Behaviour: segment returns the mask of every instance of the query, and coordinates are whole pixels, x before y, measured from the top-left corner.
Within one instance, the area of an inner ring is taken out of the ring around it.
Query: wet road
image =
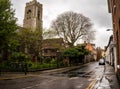
[[[10,80],[4,80],[0,81],[0,89],[92,89],[94,84],[98,81],[100,81],[103,77],[104,72],[105,68],[104,66],[100,66],[99,67],[98,62],[93,62],[95,63],[89,63],[89,64],[84,66],[79,69],[73,71],[69,71],[62,73],[47,75],[47,74],[40,75],[38,74],[34,76],[30,77],[23,78]]]

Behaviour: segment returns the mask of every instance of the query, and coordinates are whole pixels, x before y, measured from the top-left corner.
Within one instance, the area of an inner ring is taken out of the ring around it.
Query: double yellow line
[[[93,89],[94,85],[96,84],[97,80],[96,79],[92,81],[86,89]]]

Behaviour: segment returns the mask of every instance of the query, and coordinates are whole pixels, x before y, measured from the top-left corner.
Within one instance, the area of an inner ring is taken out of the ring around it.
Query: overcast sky
[[[66,11],[72,11],[83,14],[85,16],[90,18],[92,23],[94,24],[93,27],[95,29],[96,33],[96,39],[93,43],[97,44],[95,45],[103,48],[105,47],[103,46],[106,46],[108,44],[109,38],[112,33],[112,31],[106,31],[107,28],[112,29],[111,14],[108,13],[108,11],[107,0],[36,0],[39,1],[42,5],[43,3],[43,27],[45,28],[49,28],[50,25],[52,20],[56,19],[57,15],[58,15]],[[31,0],[11,0],[13,5],[13,7],[15,10],[16,15],[14,15],[18,18],[18,22],[17,23],[22,26],[23,24],[24,14],[25,6],[26,2],[33,1]]]

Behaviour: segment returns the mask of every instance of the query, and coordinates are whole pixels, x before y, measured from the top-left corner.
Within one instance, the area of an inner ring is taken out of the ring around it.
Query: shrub
[[[11,58],[15,61],[22,62],[28,60],[26,59],[30,59],[30,55],[20,52],[13,52]]]

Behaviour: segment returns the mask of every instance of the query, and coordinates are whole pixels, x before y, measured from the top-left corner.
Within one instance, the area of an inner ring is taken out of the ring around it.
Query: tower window
[[[28,10],[27,13],[27,19],[30,19],[31,17],[31,15],[32,11],[30,10]]]
[[[31,12],[31,10],[29,10],[28,9],[27,14],[30,14]]]
[[[38,11],[38,20],[40,20],[40,11]]]

